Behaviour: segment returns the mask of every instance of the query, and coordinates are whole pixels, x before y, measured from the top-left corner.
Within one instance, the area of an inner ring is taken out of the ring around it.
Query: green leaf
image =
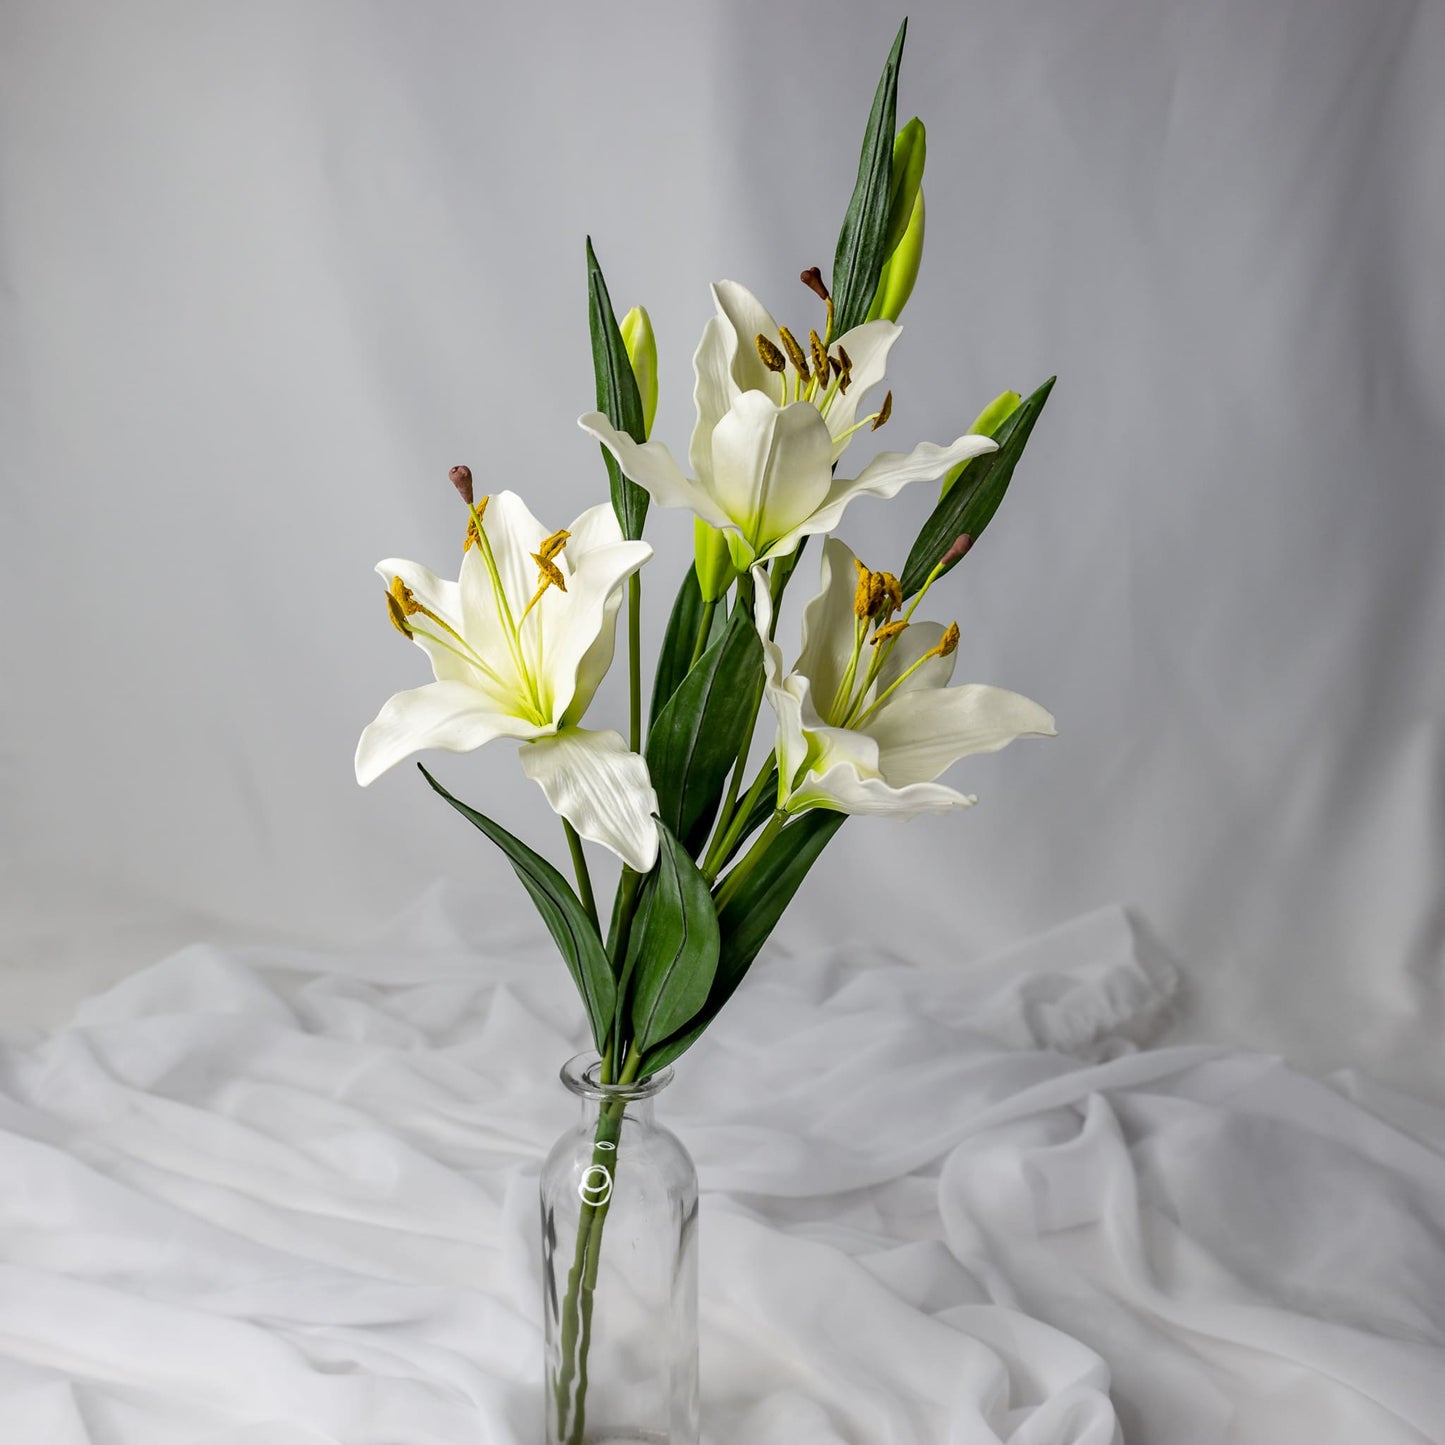
[[[649,716],[649,728],[653,725],[690,669],[697,635],[705,608],[695,569],[691,565],[678,590],[667,625],[657,663]],[[720,607],[715,610],[708,640],[709,645],[719,636],[727,621],[726,611]]]
[[[602,941],[572,889],[560,872],[500,825],[452,796],[421,764],[417,765],[431,787],[463,816],[505,852],[563,956],[584,1003],[595,1044],[603,1053],[616,1004],[616,985]]]
[[[954,487],[941,498],[924,525],[910,553],[902,578],[903,595],[910,597],[920,589],[937,563],[962,533],[976,541],[997,510],[1056,379],[1051,377],[1009,415],[996,434],[998,450],[975,459]],[[956,563],[956,558],[944,571],[944,576]]]
[[[720,947],[716,972],[704,1006],[684,1029],[664,1039],[643,1056],[642,1073],[652,1072],[675,1059],[693,1045],[732,996],[815,861],[845,820],[845,814],[814,809],[790,821],[719,915]]]
[[[589,302],[589,324],[596,382],[596,404],[615,428],[626,432],[639,443],[646,439],[642,401],[628,355],[614,312],[606,284],[589,236],[586,243]],[[604,447],[600,448],[608,471],[613,508],[626,538],[640,539],[649,502],[648,492],[626,478],[611,453]]]
[[[889,220],[892,160],[895,132],[899,69],[907,26],[906,18],[900,27],[878,85],[865,133],[856,184],[839,235],[832,274],[832,289],[835,311],[834,333],[840,335],[865,319],[874,295],[885,256]]]
[[[660,845],[658,866],[646,883],[630,938],[624,976],[627,981],[626,1009],[635,1046],[643,1052],[689,1024],[708,1000],[719,960],[719,925],[709,886],[671,830],[659,821]]]
[[[750,616],[744,608],[735,608],[722,636],[698,658],[655,721],[647,740],[646,759],[659,801],[659,818],[691,848],[695,850],[704,840],[753,713],[753,701],[762,673],[762,648]]]

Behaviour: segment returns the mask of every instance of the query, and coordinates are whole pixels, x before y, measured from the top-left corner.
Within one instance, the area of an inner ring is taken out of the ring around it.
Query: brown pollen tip
[[[948,566],[964,557],[972,546],[972,538],[964,532],[957,537],[941,559],[941,565]]]
[[[822,300],[826,302],[830,299],[830,294],[823,280],[820,268],[815,265],[801,272],[800,280]]]

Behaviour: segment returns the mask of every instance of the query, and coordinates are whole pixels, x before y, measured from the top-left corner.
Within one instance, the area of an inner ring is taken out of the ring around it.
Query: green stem
[[[715,834],[700,870],[707,882],[711,885],[735,848],[773,771],[771,758],[763,763],[756,778],[725,829]]]
[[[639,574],[633,573],[628,580],[629,693],[630,715],[630,747],[633,752],[640,753],[642,744],[641,727],[641,586]]]
[[[585,1434],[585,1415],[592,1322],[603,1232],[616,1177],[620,1135],[626,1104],[623,1099],[609,1099],[600,1108],[591,1167],[604,1171],[612,1183],[600,1204],[584,1201],[579,1219],[577,1243],[562,1310],[562,1369],[553,1387],[559,1436],[564,1434],[566,1445],[582,1445]],[[635,1082],[642,1058],[635,1043],[628,1051],[618,1082],[625,1085]]]
[[[768,850],[788,820],[788,814],[779,808],[774,813],[752,846],[724,880],[715,897],[715,909],[720,914]]]
[[[696,664],[706,650],[717,605],[718,599],[705,600],[694,645],[690,666]]]
[[[572,824],[564,817],[562,821],[573,863],[582,904],[595,929],[600,932],[599,917],[587,862],[580,838]]]

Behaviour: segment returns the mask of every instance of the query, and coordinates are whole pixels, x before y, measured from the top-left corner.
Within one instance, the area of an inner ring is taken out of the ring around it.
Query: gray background
[[[0,11],[0,520],[6,543],[0,767],[4,814],[0,979],[8,1019],[57,1018],[77,993],[192,936],[359,940],[443,875],[510,919],[528,906],[498,860],[403,767],[363,793],[350,774],[355,736],[389,692],[424,681],[424,663],[388,627],[372,562],[391,553],[452,567],[461,529],[445,469],[461,459],[559,526],[604,492],[598,450],[573,424],[592,405],[581,241],[592,233],[619,305],[649,306],[664,354],[659,435],[686,452],[693,351],[715,277],[745,281],[785,319],[813,319],[797,270],[829,262],[872,89],[900,11],[835,5],[65,4],[10,0]],[[927,259],[895,357],[893,447],[953,437],[997,390],[1061,378],[1004,512],[938,600],[963,626],[959,676],[1022,689],[1055,711],[1062,734],[955,770],[983,803],[965,817],[850,824],[814,876],[791,927],[941,964],[965,961],[1112,900],[1131,902],[1188,976],[1180,1034],[1260,1044],[1320,1070],[1351,1064],[1425,1092],[1445,1093],[1439,1066],[1445,841],[1445,492],[1442,488],[1445,208],[1445,13],[1430,3],[915,2],[899,110],[929,124]],[[438,763],[444,781],[556,855],[555,825],[505,745]],[[876,566],[898,566],[934,492],[921,486],[892,504],[857,503],[841,531]],[[647,625],[654,646],[690,536],[685,517],[654,513]]]

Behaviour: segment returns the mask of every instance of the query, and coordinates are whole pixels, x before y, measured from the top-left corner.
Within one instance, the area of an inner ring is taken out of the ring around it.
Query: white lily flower
[[[891,574],[868,572],[844,543],[831,537],[824,545],[819,593],[806,605],[802,627],[802,650],[794,669],[785,675],[780,647],[769,639],[773,615],[766,574],[756,570],[756,622],[764,647],[766,696],[778,719],[779,807],[792,814],[818,807],[853,814],[912,815],[972,806],[977,800],[933,781],[953,762],[968,755],[996,751],[1019,737],[1056,735],[1050,713],[1020,694],[983,684],[951,685],[958,626],[911,621],[911,612],[891,622],[902,594]]]
[[[832,470],[859,429],[883,426],[891,411],[891,391],[877,410],[858,420],[859,401],[883,378],[889,351],[902,329],[889,320],[868,321],[830,342],[811,332],[806,350],[744,286],[723,280],[712,287],[717,313],[706,325],[694,360],[697,417],[689,453],[693,476],[688,478],[665,445],[655,441],[638,444],[596,412],[582,416],[578,423],[612,452],[623,472],[662,506],[686,508],[728,534],[738,568],[791,552],[804,536],[832,531],[855,496],[892,497],[907,483],[939,478],[959,462],[996,448],[987,436],[962,436],[945,448],[924,442],[908,453],[883,452],[852,478],[835,477]]]
[[[591,507],[565,530],[549,534],[517,495],[503,490],[475,508],[458,582],[446,581],[415,562],[388,558],[375,569],[388,583],[388,604],[395,624],[429,655],[436,681],[392,696],[360,737],[355,760],[357,781],[365,786],[396,763],[425,747],[465,753],[501,736],[521,740],[523,771],[541,786],[550,806],[583,836],[612,850],[639,873],[651,870],[659,848],[653,816],[659,806],[644,762],[615,731],[589,731],[578,726],[611,662],[623,583],[653,555],[647,543],[625,540],[610,505]]]

